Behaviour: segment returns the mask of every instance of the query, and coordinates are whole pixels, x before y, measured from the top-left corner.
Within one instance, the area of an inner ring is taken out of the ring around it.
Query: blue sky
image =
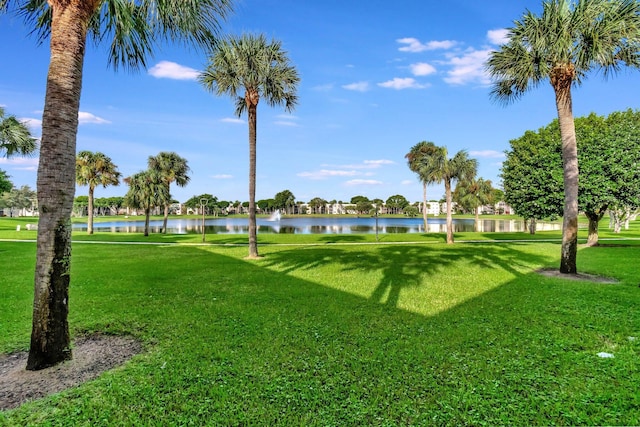
[[[544,84],[508,107],[490,100],[490,84],[482,66],[489,53],[500,45],[504,30],[527,9],[538,12],[542,6],[540,0],[451,0],[447,2],[404,0],[393,3],[379,1],[293,0],[240,0],[223,28],[227,34],[258,33],[280,40],[300,74],[299,104],[292,115],[263,103],[258,106],[258,132],[257,199],[270,198],[282,190],[291,190],[298,200],[307,202],[314,197],[347,201],[356,195],[384,199],[399,193],[412,202],[422,199],[422,186],[407,166],[404,156],[415,143],[425,140],[447,147],[451,156],[464,148],[479,162],[478,175],[499,186],[500,165],[510,140],[546,125],[557,116],[551,86]],[[235,118],[232,99],[208,94],[194,78],[206,66],[207,54],[178,45],[158,48],[147,69],[135,73],[107,68],[106,47],[89,43],[85,60],[77,150],[101,151],[111,157],[125,177],[145,169],[148,156],[172,150],[189,160],[192,181],[184,188],[172,187],[172,196],[181,201],[208,192],[223,200],[248,200],[248,133],[246,117]],[[29,122],[34,135],[39,136],[49,55],[47,43],[39,46],[19,17],[0,15],[3,64],[0,68],[0,103],[7,112]],[[600,73],[592,76],[573,92],[574,116],[640,108],[640,72],[629,70],[605,80]],[[0,160],[14,184],[36,187],[37,158]],[[125,195],[126,184],[96,189],[96,197]],[[442,185],[429,186],[428,198],[437,199],[443,195]],[[87,187],[79,187],[75,195],[87,195]]]

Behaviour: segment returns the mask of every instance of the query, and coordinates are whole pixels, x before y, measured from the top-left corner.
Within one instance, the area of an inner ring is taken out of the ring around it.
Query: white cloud
[[[378,82],[378,86],[399,90],[406,89],[420,89],[430,87],[427,85],[419,84],[415,79],[411,78],[397,78],[397,77],[393,79],[385,82],[379,83]]]
[[[18,170],[35,171],[37,170],[39,159],[38,157],[18,157],[9,159],[5,158],[0,158],[0,165],[8,165],[12,166],[12,169]]]
[[[425,43],[420,42],[417,38],[402,38],[395,41],[406,46],[399,47],[399,51],[415,53],[432,50],[443,49],[449,49],[457,45],[457,42],[448,40],[440,41],[432,41]]]
[[[42,121],[41,119],[29,118],[19,118],[18,120],[23,123],[26,124],[32,133],[37,133],[41,131]]]
[[[79,124],[87,124],[89,123],[94,124],[107,124],[112,123],[109,121],[104,119],[87,112],[79,112],[78,115]]]
[[[293,115],[287,114],[281,114],[276,116],[279,120],[275,121],[274,124],[282,126],[294,127],[298,127],[300,125],[296,122],[298,119],[298,117]]]
[[[237,118],[224,118],[219,121],[226,123],[240,124],[244,124],[245,122],[244,120]]]
[[[354,176],[359,174],[358,172],[354,171],[338,170],[334,170],[324,169],[319,171],[309,172],[302,172],[297,174],[297,176],[310,179],[317,180],[326,179],[332,177],[337,177]]]
[[[329,83],[329,84],[320,85],[316,86],[313,87],[312,90],[324,92],[329,91],[333,89],[334,85]]]
[[[149,69],[148,73],[152,76],[158,78],[165,78],[179,80],[196,80],[200,73],[199,71],[189,67],[183,66],[174,62],[166,61],[161,61]]]
[[[414,181],[410,180],[403,180],[401,183],[401,185],[410,185],[414,184]]]
[[[233,175],[227,174],[219,174],[211,176],[211,178],[216,179],[232,179],[233,177]]]
[[[363,163],[369,167],[373,168],[377,168],[383,165],[394,164],[396,163],[392,161],[384,159],[379,159],[381,160],[365,160]]]
[[[350,186],[356,186],[375,185],[380,185],[384,184],[382,182],[377,180],[373,180],[355,179],[356,180],[351,180],[346,182],[345,185]]]
[[[505,154],[502,152],[497,151],[493,150],[481,150],[477,151],[470,151],[470,155],[475,157],[492,158],[505,158]]]
[[[409,66],[411,71],[413,75],[418,76],[425,76],[436,73],[436,68],[430,64],[426,63],[416,63]]]
[[[275,125],[291,127],[298,127],[299,125],[299,124],[292,121],[289,121],[282,120],[278,121],[275,121],[274,123]]]
[[[357,82],[345,85],[342,86],[343,89],[354,91],[365,92],[369,90],[369,83],[367,82],[363,81],[361,82]]]
[[[443,80],[449,84],[458,85],[462,85],[475,82],[485,85],[490,83],[490,78],[485,69],[485,64],[490,54],[491,50],[467,50],[462,56],[451,56],[448,63],[453,68],[447,72],[447,77]]]
[[[487,38],[489,42],[495,45],[502,45],[508,43],[509,39],[508,38],[508,29],[496,29],[494,30],[489,30],[487,33]]]

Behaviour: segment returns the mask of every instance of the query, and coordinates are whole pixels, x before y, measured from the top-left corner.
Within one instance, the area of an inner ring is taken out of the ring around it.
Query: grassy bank
[[[175,245],[171,242],[197,243],[198,236],[150,236],[160,245],[88,244],[86,235],[74,235],[70,320],[73,336],[94,332],[134,335],[145,343],[146,352],[90,383],[0,414],[0,425],[431,425],[574,425],[579,424],[640,425],[640,398],[636,390],[640,379],[640,295],[636,263],[640,256],[640,246],[609,246],[579,249],[578,264],[580,271],[617,278],[618,284],[597,284],[544,277],[535,270],[558,265],[559,243],[538,241],[442,244],[442,236],[416,235],[406,244],[370,244],[376,237],[367,235],[346,236],[347,246],[315,236],[261,235],[263,260],[247,262],[245,246]],[[0,280],[0,353],[27,349],[29,341],[35,243],[0,242],[3,270]],[[10,238],[16,226],[0,219],[0,238]],[[100,233],[91,240],[115,240],[116,234]],[[228,237],[222,243],[245,243],[246,236]],[[640,237],[636,225],[622,237]],[[307,246],[289,246],[276,243],[315,243]],[[613,354],[615,358],[598,358],[600,351]],[[488,237],[470,233],[469,241]],[[143,236],[126,236],[141,241]]]

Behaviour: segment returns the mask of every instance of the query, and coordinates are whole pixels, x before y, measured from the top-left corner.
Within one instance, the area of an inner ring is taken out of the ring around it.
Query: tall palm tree
[[[432,142],[422,141],[412,147],[409,153],[405,154],[410,170],[418,174],[419,178],[423,185],[423,219],[425,232],[428,232],[427,205],[427,185],[437,182],[437,174],[438,166],[441,162],[443,157],[443,148],[437,146]]]
[[[206,68],[199,78],[205,88],[219,96],[228,95],[236,100],[236,114],[239,118],[246,110],[248,114],[249,140],[249,258],[258,258],[255,192],[256,190],[256,147],[257,107],[261,97],[271,106],[284,105],[285,111],[292,111],[297,103],[297,86],[300,80],[296,68],[291,65],[287,53],[283,50],[279,41],[268,42],[264,35],[245,34],[239,37],[232,37],[216,45]]]
[[[455,154],[453,158],[448,158],[447,150],[443,147],[443,152],[444,156],[438,159],[437,169],[433,172],[437,183],[443,182],[445,187],[446,213],[447,244],[454,244],[452,213],[452,183],[460,181],[469,181],[475,178],[477,167],[477,160],[469,158],[466,151],[462,150]]]
[[[187,160],[174,152],[160,152],[158,155],[149,157],[148,162],[149,169],[156,170],[160,175],[167,188],[167,192],[170,192],[170,184],[174,182],[181,187],[186,186],[190,180],[188,173],[190,170]],[[163,233],[166,234],[170,200],[168,200],[164,207]]]
[[[34,152],[37,148],[36,139],[32,137],[28,127],[24,123],[19,121],[14,115],[5,115],[5,109],[0,106],[0,153],[7,157],[11,157],[15,155],[28,155]]]
[[[93,234],[93,217],[94,191],[96,186],[101,185],[105,188],[110,185],[119,185],[119,179],[121,175],[116,166],[112,161],[111,158],[100,152],[80,151],[76,157],[76,183],[82,186],[88,185],[89,189],[88,196],[88,223],[87,228],[88,234]]]
[[[74,201],[76,141],[85,49],[88,34],[98,43],[106,43],[108,47],[108,62],[115,68],[122,67],[135,69],[145,65],[156,43],[179,41],[207,48],[214,42],[221,21],[231,10],[231,0],[168,1],[142,0],[133,1],[109,0],[0,0],[0,13],[11,12],[24,16],[42,42],[50,37],[50,58],[43,112],[37,187],[38,202],[40,213],[38,231],[32,333],[27,370],[39,370],[71,358],[70,339],[68,327],[68,290],[70,282],[71,228],[70,218]]]
[[[166,205],[170,199],[169,190],[164,180],[164,176],[156,170],[150,169],[136,174],[124,179],[130,187],[125,197],[124,204],[129,207],[137,209],[143,209],[145,213],[145,221],[144,236],[149,236],[149,224],[151,211],[153,208]]]
[[[481,178],[459,181],[458,184],[455,188],[453,196],[460,204],[474,210],[475,217],[474,230],[479,232],[479,214],[482,206],[493,203],[494,195],[494,190],[491,181]]]
[[[492,96],[500,101],[511,102],[548,79],[554,91],[561,134],[565,192],[560,273],[576,274],[578,215],[578,161],[575,128],[572,110],[571,88],[579,85],[589,72],[598,69],[606,76],[621,69],[623,65],[640,67],[640,3],[636,0],[550,0],[543,3],[543,12],[538,16],[529,11],[508,30],[508,42],[490,55],[487,68],[494,80]]]

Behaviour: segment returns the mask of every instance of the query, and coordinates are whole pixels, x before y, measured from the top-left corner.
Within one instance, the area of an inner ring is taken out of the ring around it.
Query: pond
[[[335,217],[283,217],[279,220],[271,220],[264,218],[257,218],[258,233],[313,234],[371,234],[376,232],[376,217]],[[395,218],[379,217],[377,221],[377,231],[382,234],[387,233],[421,233],[425,232],[422,218]],[[221,218],[205,218],[205,234],[248,234],[248,218]],[[144,217],[139,220],[129,221],[94,222],[94,232],[144,233]],[[490,220],[480,219],[479,232],[524,232],[524,222],[517,220]],[[167,225],[167,232],[171,234],[202,234],[202,219],[190,219],[170,218]],[[428,232],[442,233],[446,231],[445,217],[429,217],[428,222]],[[453,219],[454,232],[474,232],[474,219]],[[561,230],[561,224],[537,222],[537,230]],[[151,220],[150,225],[150,233],[160,233],[162,226],[162,220]],[[77,231],[86,231],[88,225],[77,223],[72,226]]]

